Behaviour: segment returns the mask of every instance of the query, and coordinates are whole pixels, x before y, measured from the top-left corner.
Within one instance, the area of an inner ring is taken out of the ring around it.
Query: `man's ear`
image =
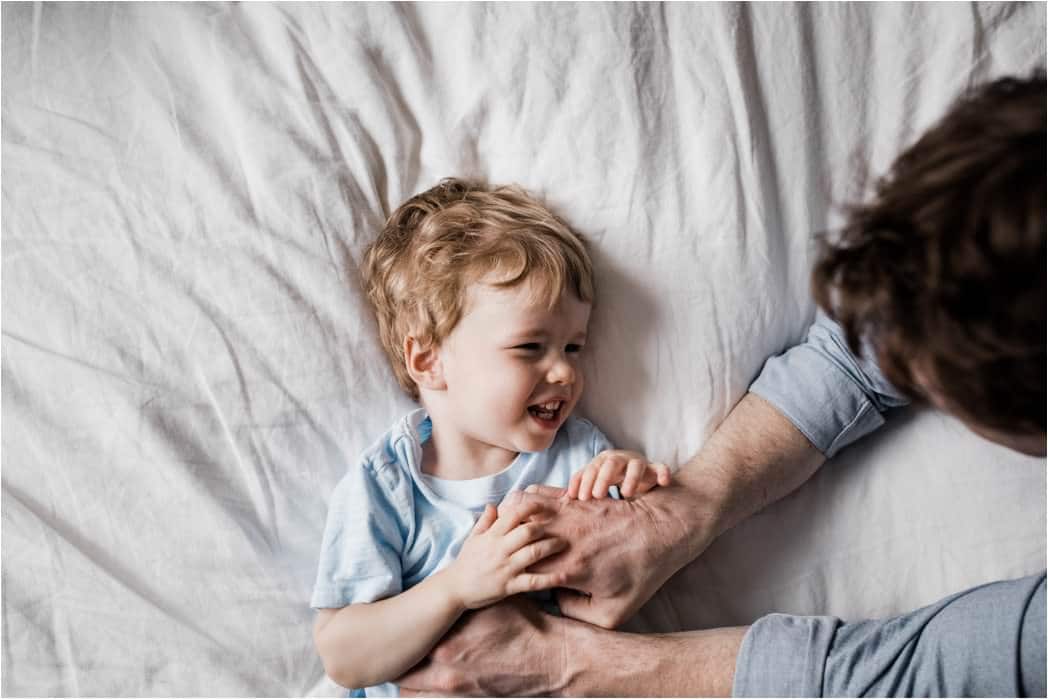
[[[404,342],[404,352],[406,368],[412,378],[420,388],[431,390],[445,390],[446,386],[439,354],[438,348],[430,343],[423,343],[411,336],[407,336]]]

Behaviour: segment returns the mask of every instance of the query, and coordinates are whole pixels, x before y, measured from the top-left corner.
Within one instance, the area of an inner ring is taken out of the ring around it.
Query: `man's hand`
[[[518,596],[509,598],[495,605],[464,615],[442,640],[428,658],[397,680],[402,696],[434,695],[445,696],[515,696],[550,695],[559,693],[564,687],[565,667],[564,660],[569,650],[561,628],[570,621],[542,613],[533,601]]]
[[[626,501],[605,499],[574,500],[564,497],[564,490],[535,485],[515,497],[543,502],[557,514],[545,525],[545,535],[569,542],[568,548],[527,569],[532,573],[565,573],[563,586],[582,594],[562,593],[558,601],[565,615],[606,628],[614,628],[629,618],[674,574],[702,553],[716,537],[743,519],[795,489],[816,471],[825,459],[804,436],[769,403],[748,393],[693,459],[679,469],[672,483]]]
[[[600,629],[571,619],[543,614],[531,600],[513,597],[481,610],[465,614],[424,661],[396,681],[402,696],[730,696],[737,656],[746,628],[728,628],[648,636]]]
[[[529,572],[539,574],[559,572],[565,575],[557,601],[565,616],[606,628],[613,628],[624,622],[655,594],[665,581],[707,547],[714,537],[714,518],[703,514],[703,499],[674,484],[627,501],[604,499],[583,501],[568,498],[563,489],[532,485],[520,497],[530,502],[541,502],[557,514],[545,523],[546,535],[568,542],[566,549],[530,567]],[[677,512],[687,508],[688,520],[681,519]]]

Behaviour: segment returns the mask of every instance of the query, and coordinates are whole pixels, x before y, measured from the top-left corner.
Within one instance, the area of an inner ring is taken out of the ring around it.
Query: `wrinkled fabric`
[[[312,648],[310,597],[329,495],[348,464],[412,404],[399,390],[381,350],[356,272],[363,250],[393,206],[449,174],[518,183],[536,193],[592,243],[598,293],[584,365],[588,385],[577,412],[597,423],[615,444],[672,464],[687,460],[740,398],[767,358],[802,340],[815,312],[807,290],[815,239],[968,84],[1044,64],[1044,4],[736,4],[4,3],[2,11],[2,691],[5,695],[226,696],[336,694]],[[1044,569],[1045,464],[985,443],[948,418],[912,411],[840,454],[799,492],[734,528],[669,583],[629,626],[640,631],[747,623],[770,611],[869,619],[917,608],[961,588]]]

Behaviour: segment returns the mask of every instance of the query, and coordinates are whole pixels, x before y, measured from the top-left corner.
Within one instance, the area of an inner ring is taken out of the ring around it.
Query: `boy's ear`
[[[425,344],[411,336],[407,336],[404,342],[404,352],[406,367],[409,374],[419,387],[431,390],[446,390],[446,384],[437,346],[430,344]]]

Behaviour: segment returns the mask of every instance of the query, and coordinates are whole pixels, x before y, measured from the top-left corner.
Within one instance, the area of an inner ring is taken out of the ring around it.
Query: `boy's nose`
[[[548,373],[547,379],[549,383],[556,384],[573,384],[575,381],[575,369],[565,358],[558,358],[551,367]]]

